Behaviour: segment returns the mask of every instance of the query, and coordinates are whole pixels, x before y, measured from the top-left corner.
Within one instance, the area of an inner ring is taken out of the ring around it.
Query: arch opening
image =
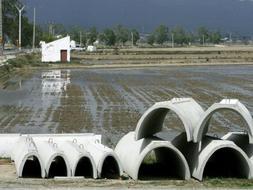
[[[204,134],[208,135],[209,136],[216,137],[220,138],[229,132],[233,131],[234,132],[239,132],[246,131],[248,130],[247,123],[243,117],[237,112],[233,110],[229,109],[218,109],[209,115],[208,119],[206,120],[206,124],[207,126],[205,127]]]
[[[39,161],[37,157],[35,156],[31,156],[29,157],[28,157],[24,165],[22,173],[22,177],[25,178],[39,178],[43,177],[41,175],[41,166]]]
[[[91,161],[88,157],[82,157],[77,164],[75,172],[75,174],[73,175],[81,177],[80,176],[87,178],[93,178],[93,167]]]
[[[143,180],[153,180],[178,179],[185,179],[186,173],[186,169],[184,164],[180,156],[175,151],[170,149],[166,147],[160,147],[162,148],[157,148],[151,151],[146,155],[141,164],[139,170],[138,175],[138,179]]]
[[[116,160],[113,156],[108,156],[104,161],[102,168],[101,174],[101,178],[114,179],[118,179],[120,176],[120,171],[119,166]]]
[[[67,176],[67,167],[65,161],[61,156],[58,156],[54,158],[51,164],[49,169],[48,178],[60,177]]]
[[[248,166],[247,162],[241,153],[231,148],[224,148],[217,150],[209,159],[205,166],[203,174],[203,177],[206,178],[220,177],[225,178],[248,178],[250,170],[249,166]]]
[[[157,108],[159,109],[152,110],[146,117],[140,125],[141,125],[138,132],[138,139],[151,137],[152,136],[156,134],[159,138],[162,130],[163,134],[162,132],[163,135],[165,131],[167,134],[173,134],[172,136],[178,135],[179,134],[186,131],[184,124],[182,120],[176,112],[168,108]],[[161,137],[166,139],[171,137],[171,136],[171,135],[167,137],[163,136]]]

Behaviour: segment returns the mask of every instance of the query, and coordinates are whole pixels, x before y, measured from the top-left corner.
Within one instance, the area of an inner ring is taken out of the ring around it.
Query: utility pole
[[[172,44],[171,42],[171,47],[174,48],[174,33],[172,33],[171,36]]]
[[[35,50],[35,46],[36,34],[36,8],[34,8],[34,17],[33,30],[33,52]]]
[[[205,35],[202,36],[203,40],[202,38],[203,42],[203,47],[205,44]]]
[[[82,31],[80,31],[80,48],[82,45]]]
[[[25,7],[24,5],[21,9],[16,6],[17,11],[18,9],[19,15],[19,40],[18,43],[20,52],[21,50],[21,44],[22,46],[21,42],[22,38],[21,40],[22,36],[22,30],[21,32],[22,28],[22,11],[23,11]]]
[[[131,33],[132,43],[132,47],[134,47],[134,35],[132,31]]]
[[[2,0],[0,0],[0,55],[3,55],[3,26],[2,28],[3,25],[2,24],[3,20],[2,17],[3,19],[2,14]]]

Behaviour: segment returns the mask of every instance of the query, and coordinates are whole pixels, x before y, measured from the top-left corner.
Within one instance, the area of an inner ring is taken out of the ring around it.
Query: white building
[[[97,50],[96,46],[91,46],[91,45],[87,47],[87,52],[96,52]]]
[[[70,62],[70,53],[71,49],[70,45],[71,45],[69,36],[65,37],[49,43],[41,42],[42,52],[42,62]]]

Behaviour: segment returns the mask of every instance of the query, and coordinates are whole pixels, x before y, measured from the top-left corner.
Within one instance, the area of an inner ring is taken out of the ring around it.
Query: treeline
[[[209,30],[205,27],[200,27],[194,32],[187,32],[183,27],[177,26],[173,28],[170,30],[167,26],[163,25],[159,25],[147,38],[147,43],[151,45],[156,44],[154,43],[162,45],[168,41],[172,43],[173,42],[176,44],[183,45],[187,45],[193,43],[198,43],[203,44],[207,43],[218,44],[220,43],[222,39],[222,34],[218,31],[211,31]]]
[[[221,42],[222,36],[220,32],[216,31],[211,31],[204,27],[200,27],[194,32],[190,32],[186,31],[183,27],[179,27],[169,28],[167,26],[163,25],[158,26],[151,34],[141,34],[135,29],[130,29],[121,25],[119,25],[99,31],[98,31],[96,27],[92,27],[86,30],[79,26],[65,27],[61,24],[49,24],[44,26],[36,26],[36,45],[38,46],[40,41],[44,41],[48,42],[53,40],[61,36],[70,35],[73,40],[84,45],[91,45],[98,41],[99,43],[107,46],[124,45],[127,43],[131,45],[135,45],[139,42],[146,43],[150,45],[156,45],[154,44],[162,45],[174,42],[174,44],[183,45],[187,45],[193,43],[210,43],[217,44]],[[21,7],[22,3],[18,0],[3,0],[3,23],[4,43],[9,42],[16,45],[18,42],[18,12],[15,6]],[[25,15],[25,11],[22,17],[22,45],[27,47],[32,45],[33,25]]]

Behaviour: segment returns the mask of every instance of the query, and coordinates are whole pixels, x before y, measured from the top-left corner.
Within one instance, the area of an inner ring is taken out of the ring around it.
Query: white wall
[[[70,37],[68,36],[66,37],[52,42],[45,44],[47,43],[41,43],[42,45],[42,62],[60,62],[61,60],[61,50],[67,50],[67,61],[70,62]]]

